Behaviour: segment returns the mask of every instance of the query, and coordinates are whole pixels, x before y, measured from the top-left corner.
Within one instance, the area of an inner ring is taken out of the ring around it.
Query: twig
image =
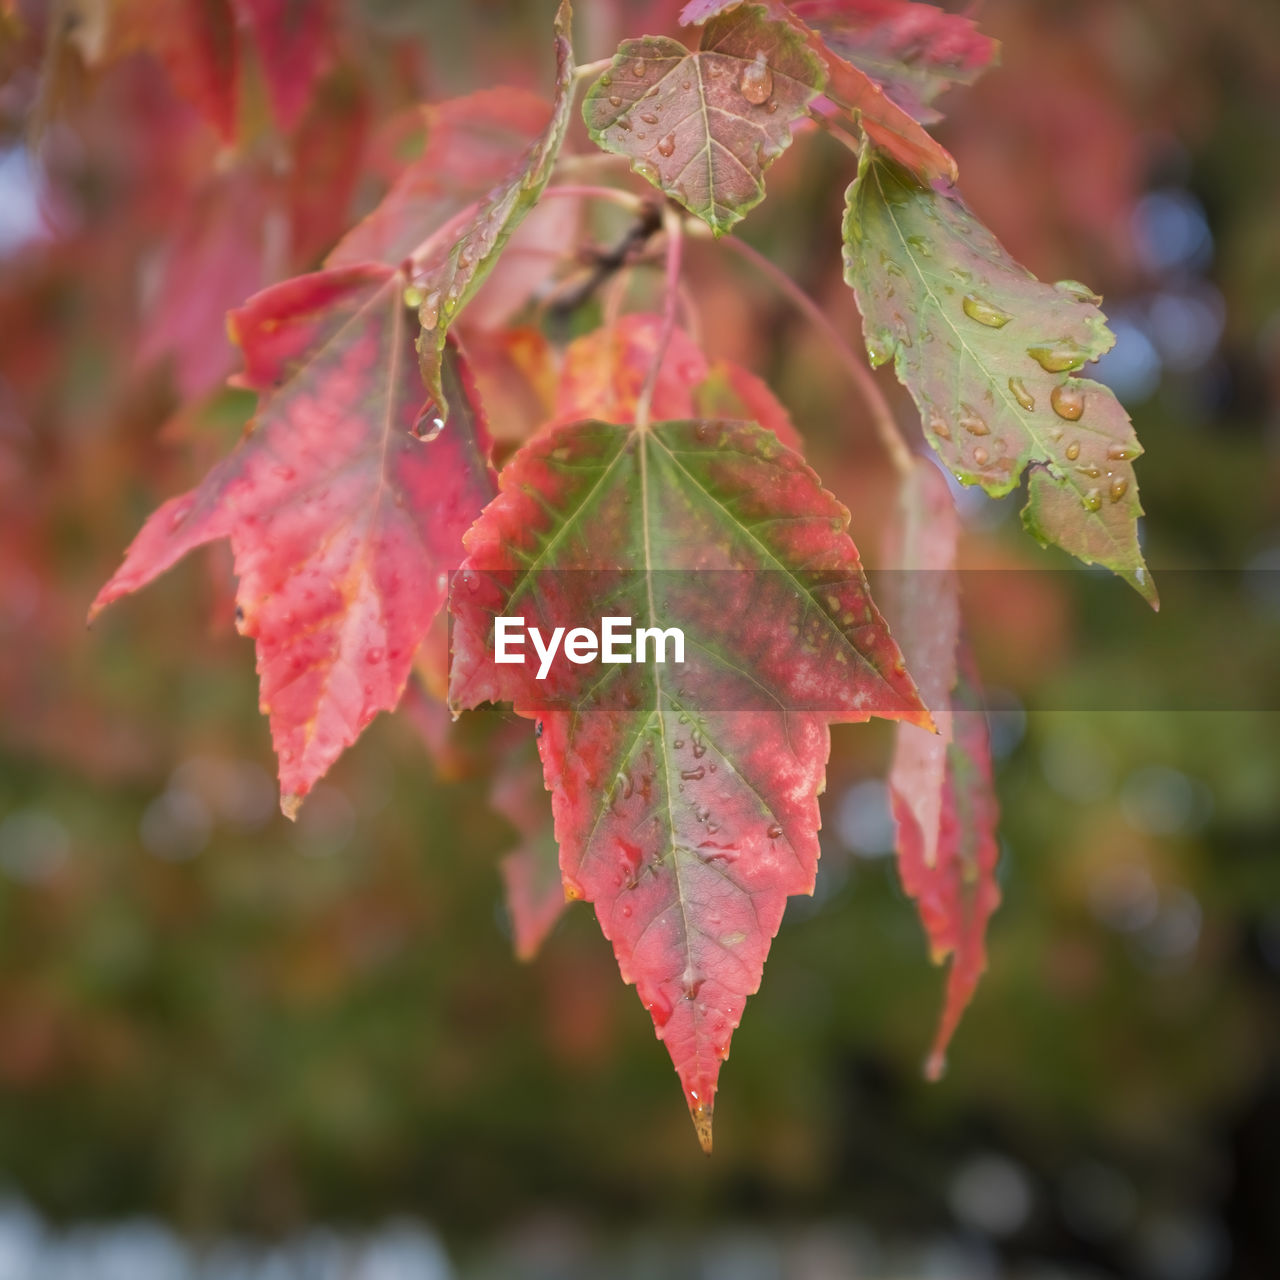
[[[553,316],[562,318],[570,314],[592,297],[607,280],[633,263],[636,255],[662,226],[662,216],[659,206],[652,202],[643,202],[634,221],[616,243],[608,248],[587,250],[582,258],[591,268],[582,279],[565,281],[558,295],[545,299],[544,308]]]
[[[823,333],[859,391],[871,416],[873,425],[896,471],[904,477],[913,469],[913,455],[893,416],[890,406],[877,385],[872,371],[853,350],[827,315],[784,271],[764,255],[741,239],[729,235],[719,242],[736,252],[770,280],[779,291]]]

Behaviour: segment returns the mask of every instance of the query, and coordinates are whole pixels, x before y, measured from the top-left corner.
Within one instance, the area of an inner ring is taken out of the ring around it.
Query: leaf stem
[[[613,61],[612,56],[592,62],[576,66],[573,73],[575,85],[604,72],[609,68]]]
[[[904,478],[913,469],[913,455],[871,370],[849,345],[822,308],[770,259],[743,240],[730,236],[718,242],[731,249],[767,278],[828,340],[843,366],[856,386],[871,416],[873,426],[895,470]]]
[[[674,330],[681,299],[680,281],[683,247],[683,220],[672,205],[668,204],[663,208],[663,224],[667,239],[666,248],[665,294],[662,326],[651,366],[636,403],[635,424],[640,433],[645,431],[649,424],[652,401],[660,371]]]
[[[610,187],[580,184],[558,184],[546,186],[541,194],[540,199],[550,197],[595,199],[607,201],[617,204],[633,212],[640,212],[644,207],[646,202],[643,198],[633,193]]]

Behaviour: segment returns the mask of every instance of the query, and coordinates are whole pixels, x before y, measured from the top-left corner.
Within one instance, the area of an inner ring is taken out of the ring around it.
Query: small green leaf
[[[1045,285],[1020,266],[956,196],[921,186],[890,159],[868,148],[849,192],[844,231],[845,278],[855,292],[863,316],[868,349],[876,365],[889,361],[917,404],[929,442],[962,484],[980,484],[992,497],[1009,493],[1028,471],[1029,499],[1023,513],[1024,526],[1043,543],[1054,543],[1080,559],[1112,568],[1157,608],[1157,595],[1138,545],[1137,519],[1142,513],[1131,461],[1143,452],[1125,411],[1109,388],[1074,373],[1115,344],[1093,294],[1073,281]]]
[[[804,36],[788,23],[771,20],[760,5],[744,5],[713,18],[704,29],[700,48],[694,53],[676,40],[658,36],[624,41],[609,68],[592,86],[584,99],[583,114],[593,140],[604,150],[630,157],[634,171],[703,220],[717,236],[725,233],[765,197],[764,170],[790,145],[793,127],[825,85],[826,73],[821,59],[808,49]]]

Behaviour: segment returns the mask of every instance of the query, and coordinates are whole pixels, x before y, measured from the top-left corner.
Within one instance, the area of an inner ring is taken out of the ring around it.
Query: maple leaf
[[[462,534],[493,493],[485,427],[460,359],[452,354],[443,368],[455,404],[436,441],[425,445],[408,434],[425,409],[414,353],[411,316],[403,301],[404,278],[388,268],[371,264],[297,277],[258,294],[229,318],[245,356],[242,384],[263,394],[255,422],[247,438],[194,489],[165,503],[152,515],[95,601],[90,615],[149,582],[194,547],[220,537],[230,537],[238,578],[238,626],[256,641],[262,708],[268,714],[279,763],[283,810],[291,817],[308,790],[377,712],[397,705],[418,646],[445,598],[447,573],[458,561]]]
[[[697,52],[666,36],[624,40],[606,70],[584,96],[583,113],[592,139],[603,149],[629,157],[634,170],[708,224],[717,236],[725,233],[765,197],[763,172],[791,144],[793,127],[826,84],[822,61],[809,49],[803,36],[786,22],[771,21],[763,5],[744,5],[708,21]]]
[[[503,858],[501,868],[517,957],[528,961],[535,956],[567,906],[560,869],[559,854],[551,819],[551,810],[534,750],[506,751],[490,792],[490,806],[521,834],[520,844]]]
[[[972,19],[926,4],[900,0],[792,0],[790,6],[795,15],[820,34],[829,49],[863,72],[883,88],[890,99],[923,125],[939,120],[942,114],[932,107],[933,101],[952,84],[972,84],[998,56],[999,43],[980,33]]]
[[[227,0],[112,0],[111,4],[70,5],[65,37],[75,44],[85,64],[92,67],[115,60],[138,48],[150,50],[163,64],[175,90],[195,106],[224,142],[234,142],[239,81],[239,53],[234,15]],[[63,38],[63,23],[57,23],[50,40]]]
[[[897,567],[890,577],[894,589],[885,602],[891,623],[925,705],[930,709],[938,732],[929,734],[913,726],[899,726],[889,782],[895,805],[904,805],[919,832],[924,862],[931,866],[936,858],[948,748],[952,738],[950,700],[956,682],[961,620],[956,560],[959,525],[954,503],[942,473],[926,458],[917,458],[901,489],[887,549],[890,563]]]
[[[536,204],[549,179],[568,128],[574,67],[571,33],[572,14],[570,0],[562,0],[555,19],[556,84],[551,116],[542,136],[529,147],[515,167],[482,201],[447,225],[447,233],[434,236],[412,256],[412,291],[419,301],[420,332],[417,345],[423,378],[437,404],[448,404],[441,383],[441,363],[449,327],[486,278],[513,232]]]
[[[961,646],[957,682],[950,698],[951,738],[946,747],[946,765],[935,854],[931,861],[925,854],[926,840],[911,805],[897,786],[892,793],[892,808],[897,828],[898,866],[905,891],[916,901],[935,965],[951,958],[943,1009],[926,1066],[926,1075],[936,1081],[944,1072],[947,1046],[986,966],[985,936],[987,923],[1001,900],[995,874],[999,853],[997,841],[998,809],[991,770],[989,734],[972,660]]]
[[[821,85],[825,98],[850,114],[863,134],[913,172],[928,180],[941,177],[953,181],[957,175],[954,159],[905,108],[892,98],[874,77],[841,55],[837,31],[835,44],[828,40],[824,31],[808,25],[796,10],[777,0],[763,0],[755,5],[708,2],[687,5],[680,18],[685,23],[709,21],[707,31],[716,23],[742,21],[750,13],[750,23],[757,27],[766,21],[777,31],[787,31],[788,48],[802,46],[822,67]]]
[[[848,514],[797,455],[755,423],[697,420],[659,422],[645,429],[589,421],[556,427],[525,445],[502,471],[500,493],[465,537],[467,557],[451,591],[454,650],[449,696],[454,709],[510,700],[518,714],[541,720],[540,753],[553,804],[566,895],[591,900],[627,983],[634,983],[673,1059],[703,1147],[709,1150],[717,1075],[749,994],[755,991],[788,894],[812,891],[818,853],[819,809],[832,721],[862,721],[873,715],[930,723],[869,592],[848,528]],[[589,622],[603,609],[645,625],[683,629],[686,662],[670,669],[653,657],[607,668],[558,660],[542,680],[531,666],[494,662],[495,618],[521,616],[543,630]]]
[[[234,9],[253,34],[260,59],[273,111],[280,128],[287,133],[292,132],[305,111],[316,81],[329,62],[332,52],[333,0],[233,0]]]
[[[898,725],[889,785],[896,826],[899,869],[906,891],[917,903],[935,964],[953,956],[944,1007],[925,1071],[933,1079],[942,1074],[947,1045],[985,967],[984,935],[987,922],[1000,900],[994,877],[998,812],[991,771],[988,735],[973,662],[962,639],[956,556],[959,527],[955,507],[943,475],[931,461],[920,458],[904,482],[891,532],[892,591],[887,602],[894,632],[938,731],[933,735],[907,723]]]
[[[1073,372],[1103,354],[1115,343],[1094,294],[1074,281],[1045,285],[1019,265],[955,195],[920,186],[893,161],[868,149],[849,192],[844,229],[845,276],[856,295],[873,364],[890,361],[921,412],[927,439],[961,482],[981,485],[992,497],[1007,494],[1029,472],[1024,524],[1042,543],[1055,543],[1087,563],[1100,563],[1114,570],[1156,607],[1159,602],[1139,548],[1136,519],[1142,514],[1132,462],[1142,451],[1124,409],[1108,388]]]

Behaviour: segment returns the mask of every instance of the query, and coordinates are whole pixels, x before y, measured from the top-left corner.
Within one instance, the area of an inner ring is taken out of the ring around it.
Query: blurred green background
[[[6,55],[0,101],[0,1277],[75,1276],[435,1277],[1133,1277],[1172,1280],[1280,1276],[1280,7],[1263,0],[1196,6],[1169,0],[991,0],[976,16],[1004,44],[1003,66],[943,101],[965,197],[1038,275],[1080,277],[1104,293],[1120,345],[1100,366],[1139,429],[1147,557],[1166,598],[1157,617],[1121,584],[1038,549],[1020,532],[1015,506],[967,494],[966,605],[991,699],[1002,822],[1004,903],[990,927],[990,967],[937,1086],[919,1076],[942,990],[894,871],[882,783],[892,738],[882,725],[835,730],[816,897],[793,901],[721,1079],[714,1158],[700,1155],[666,1054],[585,907],[570,910],[533,964],[513,960],[497,866],[520,835],[487,806],[496,741],[511,741],[502,710],[467,716],[444,748],[432,713],[379,718],[289,825],[280,817],[249,645],[234,633],[226,552],[201,554],[85,632],[85,607],[150,508],[192,482],[235,438],[250,406],[246,396],[213,393],[182,412],[172,362],[137,352],[176,171],[126,132],[170,91],[136,58],[77,88],[38,144],[23,132],[40,73],[21,50]],[[690,265],[709,349],[755,366],[791,408],[821,476],[853,510],[853,534],[874,566],[888,476],[828,352],[764,286],[710,246],[693,246]],[[347,12],[352,84],[390,65],[394,83],[365,88],[379,114],[412,88],[436,96],[512,79],[545,85],[547,4],[363,2]],[[858,319],[839,279],[838,226],[849,157],[809,139],[779,163],[743,234],[800,279],[856,339]],[[580,57],[603,57],[619,37],[667,23],[676,6],[581,2]]]

